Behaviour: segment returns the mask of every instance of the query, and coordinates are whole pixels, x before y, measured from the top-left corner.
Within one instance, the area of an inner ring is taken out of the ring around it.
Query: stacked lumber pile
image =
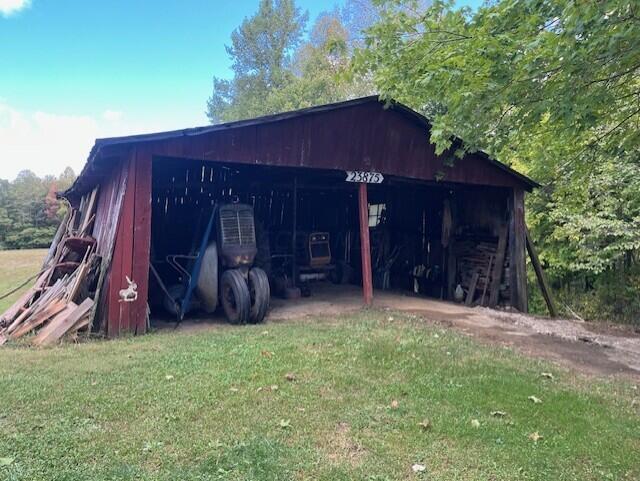
[[[95,302],[91,297],[95,290],[100,263],[99,257],[96,253],[96,240],[88,234],[93,224],[96,195],[95,189],[84,206],[84,212],[71,208],[59,227],[43,266],[34,285],[19,298],[7,311],[0,315],[0,345],[33,332],[37,333],[29,340],[34,346],[45,346],[57,342],[64,337],[75,337],[81,331],[90,331]]]
[[[489,305],[489,297],[492,287],[492,273],[495,269],[495,263],[497,258],[498,242],[478,241],[466,239],[455,243],[455,248],[458,276],[459,281],[468,298],[467,304]],[[509,294],[509,278],[507,274],[509,265],[509,258],[505,255],[500,278],[497,283],[500,297],[508,300]]]

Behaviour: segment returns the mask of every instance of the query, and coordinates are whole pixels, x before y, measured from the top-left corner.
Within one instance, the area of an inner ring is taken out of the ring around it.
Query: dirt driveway
[[[621,374],[640,379],[640,336],[627,331],[612,329],[606,329],[599,325],[571,320],[554,320],[482,308],[469,308],[456,304],[386,292],[376,292],[374,303],[376,307],[411,313],[427,321],[455,329],[482,341],[510,346],[525,354],[550,360],[588,374],[601,375]],[[268,321],[289,320],[306,316],[330,316],[361,309],[360,289],[341,286],[338,290],[333,286],[323,287],[319,285],[310,298],[291,301],[274,300]]]
[[[454,329],[485,342],[512,347],[523,354],[546,359],[587,374],[602,376],[621,375],[640,381],[640,336],[628,330],[611,328],[600,324],[567,320],[554,320],[478,307],[470,308],[452,303],[410,296],[399,293],[377,291],[374,296],[374,307],[408,313],[428,322]],[[266,322],[286,322],[308,317],[329,317],[357,311],[362,308],[361,290],[354,286],[339,286],[320,284],[313,287],[312,297],[293,300],[285,300],[274,298]],[[178,330],[194,330],[231,327],[221,316],[212,319],[188,320],[179,325]],[[154,322],[155,327],[173,328],[174,322]]]

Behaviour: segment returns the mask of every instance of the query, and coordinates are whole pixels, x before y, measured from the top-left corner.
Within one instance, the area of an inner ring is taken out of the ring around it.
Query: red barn
[[[165,262],[167,256],[192,253],[201,216],[223,198],[253,205],[257,222],[267,234],[272,260],[297,258],[295,239],[313,231],[329,234],[332,260],[345,272],[345,281],[363,286],[365,301],[370,301],[371,288],[394,289],[451,300],[459,286],[471,303],[510,305],[525,313],[526,307],[524,195],[538,184],[481,152],[456,158],[451,154],[437,155],[429,140],[429,123],[423,116],[398,103],[383,104],[374,96],[248,120],[168,132],[97,140],[77,181],[63,195],[81,212],[93,191],[97,192],[93,232],[102,264],[95,326],[100,326],[110,338],[126,332],[144,333],[148,325],[148,311],[152,317],[162,310],[162,292],[150,270],[151,265],[162,279],[171,276]],[[121,303],[120,291],[127,288],[127,277],[137,284],[137,300]],[[379,183],[346,182],[347,171],[354,180],[383,181]]]

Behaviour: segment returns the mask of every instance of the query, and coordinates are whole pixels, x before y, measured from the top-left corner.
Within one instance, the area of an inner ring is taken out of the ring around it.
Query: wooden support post
[[[361,252],[363,295],[365,305],[371,306],[373,297],[372,274],[370,246],[369,229],[369,219],[368,204],[367,183],[359,183],[359,218],[360,230]]]
[[[547,306],[551,317],[556,318],[558,314],[552,294],[547,282],[535,248],[530,237],[528,229],[525,224],[526,245],[539,285]]]
[[[297,221],[298,187],[297,176],[294,176],[293,180],[292,199],[292,261],[291,265],[292,273],[291,271],[292,279],[292,287],[295,287],[297,283],[297,264],[296,260],[297,246]]]
[[[509,211],[510,215],[509,230],[510,274],[511,302],[512,306],[522,312],[528,312],[528,301],[526,267],[526,250],[524,208],[524,190],[520,189],[514,189],[509,200]]]

